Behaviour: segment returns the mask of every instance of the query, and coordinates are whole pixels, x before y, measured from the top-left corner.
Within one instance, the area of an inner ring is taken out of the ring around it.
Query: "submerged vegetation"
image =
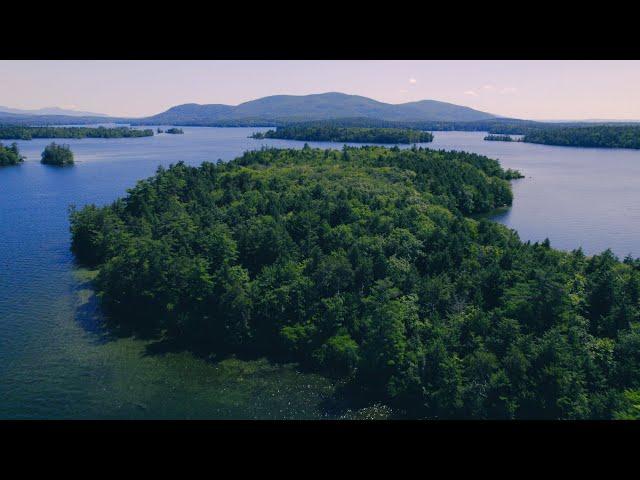
[[[601,148],[619,148],[640,149],[640,126],[620,125],[622,126],[604,125],[598,125],[598,126],[533,129],[527,132],[523,141],[530,143],[536,143],[561,146],[592,147]]]
[[[279,361],[296,361],[308,368],[340,379],[346,395],[374,406],[382,403],[407,416],[423,418],[625,418],[635,414],[640,380],[640,261],[629,258],[620,263],[610,251],[588,258],[580,250],[569,253],[553,250],[548,243],[522,243],[515,232],[487,220],[474,221],[469,216],[512,203],[509,176],[494,160],[475,154],[429,150],[370,147],[324,150],[307,148],[300,150],[264,149],[246,154],[228,163],[203,163],[198,169],[179,163],[136,185],[126,196],[105,207],[88,206],[71,212],[72,249],[79,261],[100,269],[94,284],[113,323],[131,330],[164,336],[191,348],[205,349],[218,355],[266,355]]]
[[[69,145],[59,145],[55,143],[52,143],[46,147],[42,153],[41,158],[41,163],[44,164],[58,166],[66,166],[74,164],[74,157]]]
[[[17,144],[13,143],[7,147],[0,143],[0,167],[5,166],[18,165],[24,161],[24,157],[20,153]]]
[[[261,139],[266,138],[311,141],[349,142],[358,143],[379,143],[400,144],[425,143],[433,141],[433,136],[430,132],[400,128],[350,127],[338,126],[328,122],[310,124],[292,125],[271,130],[263,133],[259,132],[254,133],[251,138]]]
[[[4,126],[0,126],[0,139],[11,139],[30,140],[36,138],[69,138],[73,139],[92,138],[112,138],[135,137],[142,137],[153,136],[153,130],[149,129],[141,130],[124,127],[109,128],[103,127],[89,128],[91,127],[60,127]]]

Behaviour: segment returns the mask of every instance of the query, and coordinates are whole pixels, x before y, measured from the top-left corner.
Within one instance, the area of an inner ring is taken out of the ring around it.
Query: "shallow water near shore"
[[[155,351],[150,340],[114,337],[104,328],[102,314],[90,285],[91,273],[77,268],[69,251],[68,205],[106,204],[122,196],[136,181],[152,175],[158,167],[181,161],[198,166],[202,161],[231,160],[246,150],[268,146],[301,148],[305,142],[247,139],[252,132],[266,129],[184,127],[185,135],[159,135],[146,138],[59,140],[70,145],[78,163],[65,169],[40,165],[39,154],[50,140],[17,141],[27,160],[22,166],[0,168],[0,418],[255,418],[272,419],[331,418],[324,405],[334,392],[335,382],[318,375],[300,372],[294,365],[275,365],[265,360],[201,359],[186,351]],[[611,247],[618,256],[640,255],[640,194],[636,185],[640,175],[640,151],[581,149],[517,143],[484,142],[482,132],[435,132],[435,141],[427,147],[471,151],[499,159],[505,168],[517,168],[527,177],[513,182],[514,207],[495,213],[492,217],[519,232],[521,239],[536,241],[549,237],[553,247],[569,250],[582,246],[589,255]],[[328,142],[308,142],[312,146],[341,148]]]

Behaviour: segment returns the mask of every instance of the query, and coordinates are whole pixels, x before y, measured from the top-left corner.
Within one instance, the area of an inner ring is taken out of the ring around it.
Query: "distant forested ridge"
[[[150,117],[137,119],[141,124],[210,125],[222,122],[266,122],[271,125],[275,122],[294,123],[298,122],[360,117],[392,121],[404,120],[427,121],[472,121],[496,118],[494,115],[467,107],[433,100],[426,100],[397,104],[391,104],[356,95],[349,95],[337,92],[306,95],[277,95],[260,98],[236,105],[214,104],[202,105],[193,103],[174,106],[166,111]]]
[[[69,166],[74,164],[74,157],[69,145],[61,145],[54,143],[50,143],[44,150],[41,155],[41,163],[44,164],[58,166]]]
[[[350,142],[359,143],[385,143],[400,144],[425,143],[433,141],[433,135],[428,132],[417,130],[391,128],[340,127],[328,123],[317,125],[293,125],[285,127],[279,127],[275,130],[270,130],[264,133],[258,132],[252,135],[252,138],[267,138],[309,141]]]
[[[0,166],[7,166],[18,165],[24,161],[24,157],[20,154],[19,149],[16,143],[12,143],[11,145],[7,147],[0,143]]]
[[[600,125],[598,126],[564,127],[537,129],[533,129],[525,133],[523,141],[530,143],[535,143],[551,145],[585,147],[640,149],[640,125],[633,126],[629,125],[614,126],[612,125]]]
[[[124,127],[117,127],[113,128],[99,127],[94,128],[88,127],[55,127],[9,126],[0,126],[0,139],[11,139],[30,140],[36,138],[69,138],[73,139],[92,138],[112,138],[135,137],[142,137],[153,136],[153,130],[149,129],[141,130]]]
[[[428,150],[370,147],[324,150],[307,148],[299,150],[266,149],[250,152],[228,163],[204,163],[198,168],[179,163],[134,186],[125,197],[106,207],[87,206],[71,213],[72,249],[79,261],[99,269],[95,285],[111,323],[125,331],[155,334],[185,348],[225,355],[266,355],[275,360],[296,362],[342,380],[345,397],[386,403],[408,418],[499,418],[572,419],[633,417],[640,387],[640,261],[628,258],[622,263],[609,251],[588,258],[579,250],[569,253],[553,250],[548,243],[522,243],[515,232],[491,221],[470,219],[469,215],[512,203],[507,174],[496,161],[474,154]]]

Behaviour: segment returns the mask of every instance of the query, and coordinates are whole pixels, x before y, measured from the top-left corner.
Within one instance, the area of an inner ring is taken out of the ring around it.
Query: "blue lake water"
[[[0,418],[324,418],[320,405],[333,388],[329,381],[318,376],[300,373],[290,366],[273,366],[264,361],[246,362],[231,360],[219,363],[202,360],[183,352],[149,354],[147,340],[107,338],[101,328],[100,312],[85,272],[76,270],[70,253],[67,211],[69,205],[105,204],[121,196],[140,179],[151,176],[159,165],[167,166],[178,161],[197,166],[203,161],[228,160],[263,145],[301,148],[303,142],[248,139],[249,133],[265,129],[184,127],[185,135],[158,135],[146,138],[65,140],[73,149],[77,164],[66,169],[40,165],[40,154],[50,139],[17,142],[27,159],[22,166],[0,168]],[[523,240],[550,239],[553,247],[569,250],[581,246],[588,255],[611,247],[615,254],[640,256],[640,193],[636,185],[640,177],[640,151],[557,147],[519,143],[485,142],[481,132],[437,132],[430,147],[471,151],[499,159],[504,167],[519,169],[527,178],[513,182],[514,201],[513,208],[496,216],[496,220],[517,230]],[[310,142],[310,146],[337,147],[330,143]]]
[[[484,132],[436,132],[432,148],[439,148],[471,151],[498,159],[505,168],[514,168],[519,170],[527,177],[513,182],[514,203],[511,209],[494,217],[498,221],[516,230],[523,240],[541,241],[548,237],[555,248],[570,250],[581,246],[586,254],[600,253],[608,248],[621,257],[631,254],[635,257],[640,256],[640,150],[560,147],[513,142],[483,142]]]

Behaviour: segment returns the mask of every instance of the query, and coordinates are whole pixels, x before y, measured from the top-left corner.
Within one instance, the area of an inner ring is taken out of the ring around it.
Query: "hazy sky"
[[[385,102],[396,103],[426,99],[446,101],[501,115],[529,119],[640,119],[640,61],[475,61],[0,61],[0,105],[28,109],[56,106],[119,116],[144,116],[154,114],[181,103],[217,103],[234,104],[272,94],[305,94],[335,91],[366,96]]]

